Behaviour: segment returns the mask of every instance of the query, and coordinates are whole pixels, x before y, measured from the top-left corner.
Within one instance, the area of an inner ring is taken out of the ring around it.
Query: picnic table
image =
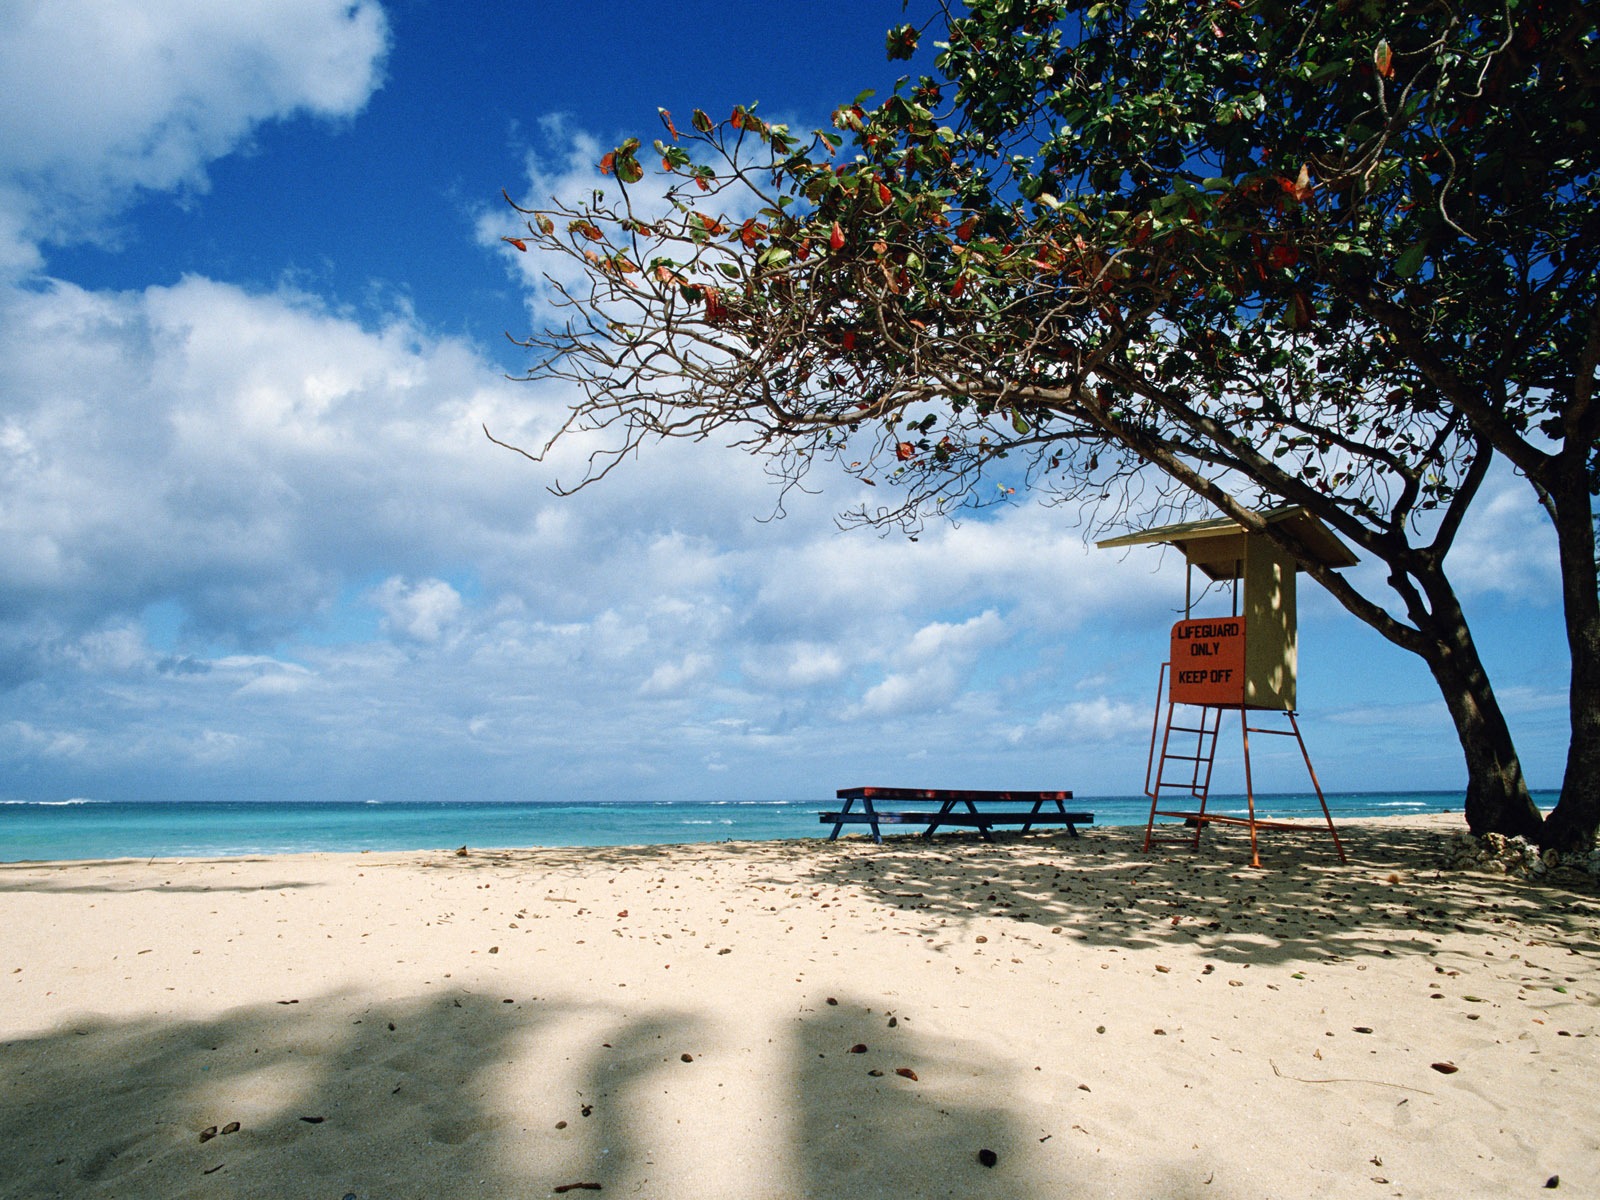
[[[839,788],[835,797],[845,802],[840,809],[819,814],[820,822],[833,825],[827,840],[835,840],[846,824],[868,824],[874,842],[882,844],[881,825],[920,825],[927,840],[941,827],[975,828],[985,840],[993,841],[990,831],[993,827],[1018,825],[1024,834],[1037,825],[1063,825],[1071,836],[1078,836],[1077,825],[1093,823],[1094,813],[1067,810],[1065,802],[1073,798],[1072,791],[995,791],[960,789],[928,789],[870,786]],[[886,810],[877,807],[875,801],[936,807],[916,809],[898,808]]]

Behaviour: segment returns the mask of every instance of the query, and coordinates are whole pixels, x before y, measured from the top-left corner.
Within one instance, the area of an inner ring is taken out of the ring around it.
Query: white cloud
[[[836,682],[847,673],[847,661],[836,647],[807,641],[783,644],[763,645],[757,650],[747,652],[741,664],[741,673],[755,684],[781,691],[802,690]]]
[[[1030,723],[1013,728],[1007,735],[1012,744],[1034,741],[1070,744],[1147,741],[1151,715],[1149,711],[1126,701],[1099,695],[1089,700],[1076,701],[1044,713]]]
[[[423,642],[438,642],[446,628],[455,622],[462,612],[462,597],[449,583],[438,579],[427,579],[411,584],[397,576],[391,576],[373,592],[373,601],[384,614],[383,623],[386,630]]]
[[[301,113],[342,118],[358,112],[378,84],[388,40],[387,20],[375,0],[232,0],[145,0],[135,6],[111,0],[13,0],[0,8],[0,75],[14,101],[0,108],[0,268],[38,265],[29,243],[90,236],[95,222],[118,210],[136,190],[204,189],[206,164],[244,144],[257,124]]]
[[[1560,596],[1559,563],[1554,529],[1527,482],[1503,468],[1490,475],[1463,525],[1445,566],[1461,594],[1497,593],[1533,604],[1548,604]]]
[[[1007,634],[1005,623],[994,610],[988,610],[962,623],[933,622],[917,630],[905,643],[887,652],[885,657],[896,669],[862,695],[860,714],[872,717],[895,717],[937,709],[949,704],[963,688],[967,672],[982,651],[999,643]]]
[[[675,695],[703,682],[711,675],[715,664],[711,656],[703,653],[690,653],[677,662],[660,664],[640,688],[640,694],[647,696]]]

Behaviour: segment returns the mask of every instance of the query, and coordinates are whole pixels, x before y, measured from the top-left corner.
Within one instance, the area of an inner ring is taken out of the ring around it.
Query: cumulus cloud
[[[1529,484],[1502,467],[1492,474],[1464,523],[1446,566],[1458,589],[1465,594],[1498,594],[1536,604],[1549,602],[1559,596],[1559,563],[1554,530],[1546,513],[1539,507]]]
[[[412,584],[395,575],[384,581],[373,593],[373,601],[384,614],[383,623],[386,630],[423,642],[437,642],[461,614],[463,606],[461,594],[447,582],[437,579],[427,579]]]
[[[1096,744],[1148,740],[1150,716],[1148,709],[1124,700],[1102,695],[1072,702],[1039,715],[1035,720],[1009,730],[1007,737],[1014,744],[1035,741]]]
[[[566,401],[549,387],[510,383],[468,346],[426,333],[403,315],[368,329],[296,292],[261,293],[189,278],[171,287],[101,294],[66,285],[4,294],[0,387],[11,400],[0,427],[0,551],[13,568],[0,634],[13,657],[9,680],[37,729],[88,739],[95,761],[155,762],[153,746],[215,770],[278,759],[310,731],[378,764],[402,751],[395,738],[508,762],[537,754],[544,774],[574,787],[601,787],[587,747],[608,742],[637,748],[604,767],[625,777],[659,777],[679,745],[697,744],[735,764],[829,750],[847,736],[870,744],[876,720],[952,700],[986,654],[1007,652],[1010,637],[1053,640],[1145,572],[1084,551],[1076,533],[1031,506],[927,534],[916,544],[835,529],[839,493],[807,498],[787,521],[763,523],[772,495],[759,463],[714,445],[666,445],[580,496],[558,500],[541,487],[581,445],[539,468],[486,443],[481,423],[531,430]],[[137,714],[161,708],[189,740],[135,735]],[[230,754],[196,758],[204,730],[237,735]],[[125,723],[116,735],[91,737],[83,722],[115,719]],[[119,690],[84,699],[115,673]]]
[[[138,190],[204,189],[207,164],[244,144],[258,124],[300,113],[339,118],[357,113],[378,85],[389,38],[386,19],[376,0],[247,0],[218,4],[184,0],[148,0],[132,6],[109,0],[14,0],[0,8],[0,74],[16,102],[0,108],[0,267],[37,265],[31,242],[69,240],[91,235],[93,223],[118,210]]]
[[[964,684],[967,671],[982,651],[1006,637],[1006,625],[997,612],[990,609],[961,623],[933,622],[915,631],[910,638],[885,656],[895,668],[861,697],[860,713],[868,717],[895,717],[942,707],[952,700]]]

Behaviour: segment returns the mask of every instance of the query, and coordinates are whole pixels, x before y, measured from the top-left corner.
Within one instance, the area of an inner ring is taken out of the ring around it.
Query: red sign
[[[1172,627],[1170,656],[1171,670],[1170,696],[1174,702],[1201,705],[1243,705],[1245,697],[1245,623],[1242,616],[1210,619],[1192,619],[1179,622]]]

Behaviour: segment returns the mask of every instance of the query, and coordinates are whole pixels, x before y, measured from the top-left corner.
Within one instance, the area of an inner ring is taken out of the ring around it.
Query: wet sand
[[[1339,866],[1325,837],[1266,834],[1259,871],[1238,831],[1209,833],[1203,852],[1140,853],[1138,831],[1112,828],[981,841],[969,836],[595,849],[343,854],[229,859],[0,864],[0,1197],[537,1197],[566,1194],[644,1197],[1477,1197],[1600,1191],[1600,898],[1586,878],[1536,882],[1440,869],[1460,817],[1410,817],[1342,823],[1351,865]]]

